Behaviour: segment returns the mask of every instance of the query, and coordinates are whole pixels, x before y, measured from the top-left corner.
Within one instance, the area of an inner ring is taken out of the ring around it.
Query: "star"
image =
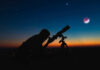
[[[70,5],[68,4],[70,3],[66,2],[66,6]]]

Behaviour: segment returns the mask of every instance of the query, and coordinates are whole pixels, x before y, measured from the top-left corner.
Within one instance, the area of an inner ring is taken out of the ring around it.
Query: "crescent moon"
[[[83,20],[85,24],[88,24],[90,21],[90,19],[88,18],[84,18]]]

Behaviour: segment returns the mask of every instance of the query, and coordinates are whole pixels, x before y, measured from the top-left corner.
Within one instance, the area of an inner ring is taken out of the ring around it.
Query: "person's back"
[[[40,33],[31,37],[24,42],[22,44],[18,49],[17,54],[17,56],[21,57],[25,57],[25,58],[31,55],[34,56],[35,55],[39,55],[40,51],[42,47],[42,43],[48,38],[50,34],[48,30],[44,29],[43,29]]]

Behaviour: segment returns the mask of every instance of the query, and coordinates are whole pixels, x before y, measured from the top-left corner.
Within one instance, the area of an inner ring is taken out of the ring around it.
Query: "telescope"
[[[48,42],[47,42],[43,48],[45,48],[49,45],[48,44],[52,42],[62,35],[62,33],[63,33],[69,29],[71,27],[68,25],[63,28],[63,29],[56,33],[53,37],[49,38]]]

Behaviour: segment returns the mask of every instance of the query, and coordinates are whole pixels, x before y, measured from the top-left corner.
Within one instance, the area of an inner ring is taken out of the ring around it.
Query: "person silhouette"
[[[22,44],[18,49],[16,55],[18,57],[20,57],[20,59],[24,60],[22,59],[28,59],[31,57],[29,56],[39,55],[41,52],[42,45],[45,40],[49,38],[50,32],[46,29],[42,29],[44,30],[40,30],[42,31],[38,34],[31,37],[24,42]]]

